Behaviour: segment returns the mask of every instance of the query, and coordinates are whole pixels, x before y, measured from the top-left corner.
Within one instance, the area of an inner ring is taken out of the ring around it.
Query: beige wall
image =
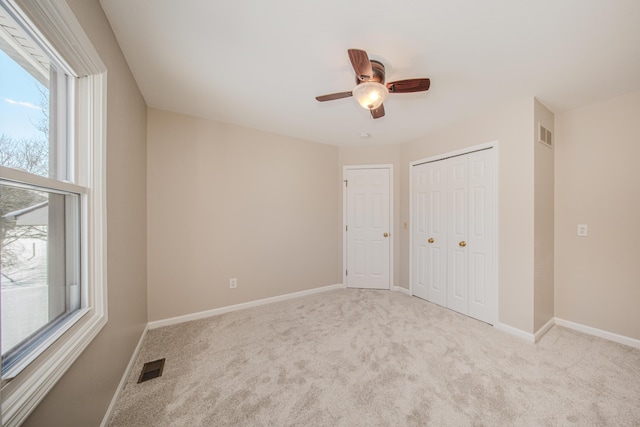
[[[399,220],[400,216],[400,201],[401,197],[400,188],[400,170],[403,166],[400,163],[400,145],[371,146],[363,142],[363,146],[357,147],[343,147],[339,148],[339,156],[340,176],[342,177],[344,166],[389,164],[393,166],[393,197],[392,206],[394,222],[391,233],[393,237],[393,276],[391,279],[391,286],[400,286],[400,248],[402,228],[403,226]],[[341,197],[340,202],[340,213],[344,209]],[[342,256],[342,245],[340,255]]]
[[[526,98],[512,104],[489,110],[484,114],[430,134],[415,141],[401,145],[400,162],[402,166],[400,173],[401,215],[398,221],[409,222],[409,162],[492,141],[499,141],[498,194],[499,201],[498,212],[499,221],[498,242],[499,322],[529,333],[533,333],[533,320],[534,200],[533,120],[534,98]],[[401,268],[400,279],[402,286],[409,287],[409,230],[403,230],[400,257]]]
[[[547,130],[554,131],[554,114],[538,101],[535,99],[533,120],[534,134],[534,188],[534,323],[534,332],[538,330],[554,317],[554,179],[554,150],[538,142],[538,123],[542,124]]]
[[[559,318],[640,340],[640,243],[640,229],[637,222],[640,217],[640,169],[637,164],[640,157],[640,91],[556,115],[555,179],[556,183],[555,202],[555,315]],[[588,224],[588,237],[577,237],[577,224]]]
[[[158,110],[150,109],[148,113],[148,289],[149,320],[154,321],[313,288],[341,283],[341,187],[337,147],[261,132]],[[238,288],[229,289],[229,278],[238,278]]]
[[[147,321],[146,296],[146,106],[113,35],[109,25],[97,0],[67,0],[70,6],[108,69],[107,188],[108,220],[108,323],[26,421],[24,426],[96,426],[101,422],[145,326]]]

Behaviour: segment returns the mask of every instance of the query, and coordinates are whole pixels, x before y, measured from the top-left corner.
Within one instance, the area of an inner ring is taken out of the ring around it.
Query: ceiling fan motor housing
[[[378,83],[383,84],[385,83],[385,69],[384,65],[380,62],[375,60],[370,60],[372,71],[373,76],[367,80],[363,81],[356,76],[355,80],[357,85],[358,84],[365,82],[365,81]]]

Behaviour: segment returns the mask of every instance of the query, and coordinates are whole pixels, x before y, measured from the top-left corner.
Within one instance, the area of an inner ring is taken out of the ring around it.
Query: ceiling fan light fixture
[[[353,96],[362,107],[369,110],[373,110],[379,107],[385,100],[388,94],[387,88],[382,84],[375,82],[362,82],[355,87],[352,92]]]

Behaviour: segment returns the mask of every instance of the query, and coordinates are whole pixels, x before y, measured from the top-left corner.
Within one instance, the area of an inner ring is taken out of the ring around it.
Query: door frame
[[[394,219],[393,215],[394,211],[393,172],[393,164],[375,164],[373,165],[347,165],[343,166],[342,183],[343,195],[342,199],[343,211],[343,218],[342,229],[343,239],[342,254],[343,252],[342,282],[346,288],[347,284],[347,277],[346,273],[347,263],[347,233],[346,229],[347,221],[347,192],[346,181],[347,171],[352,170],[375,169],[387,169],[389,172],[389,251],[389,291],[395,287],[393,282],[394,274],[394,252],[395,232]]]
[[[498,260],[499,248],[499,195],[498,189],[499,177],[499,140],[489,142],[476,145],[416,160],[409,163],[409,294],[413,296],[413,226],[414,222],[413,213],[413,167],[420,164],[443,160],[452,157],[463,155],[482,150],[491,149],[494,157],[494,177],[493,181],[494,201],[494,228],[493,263],[495,287],[493,298],[493,303],[494,311],[492,315],[492,325],[496,328],[499,324],[499,291],[500,287],[499,278],[499,264]]]

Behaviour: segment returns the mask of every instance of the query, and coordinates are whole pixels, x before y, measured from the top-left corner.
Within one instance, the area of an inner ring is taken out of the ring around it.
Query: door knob
[[[428,243],[434,243],[434,238],[429,238],[428,241]]]
[[[383,235],[385,238],[388,237],[389,234],[385,232]]]
[[[466,246],[466,242],[465,241],[461,241],[460,243],[459,241],[459,245],[460,247],[464,247]]]

